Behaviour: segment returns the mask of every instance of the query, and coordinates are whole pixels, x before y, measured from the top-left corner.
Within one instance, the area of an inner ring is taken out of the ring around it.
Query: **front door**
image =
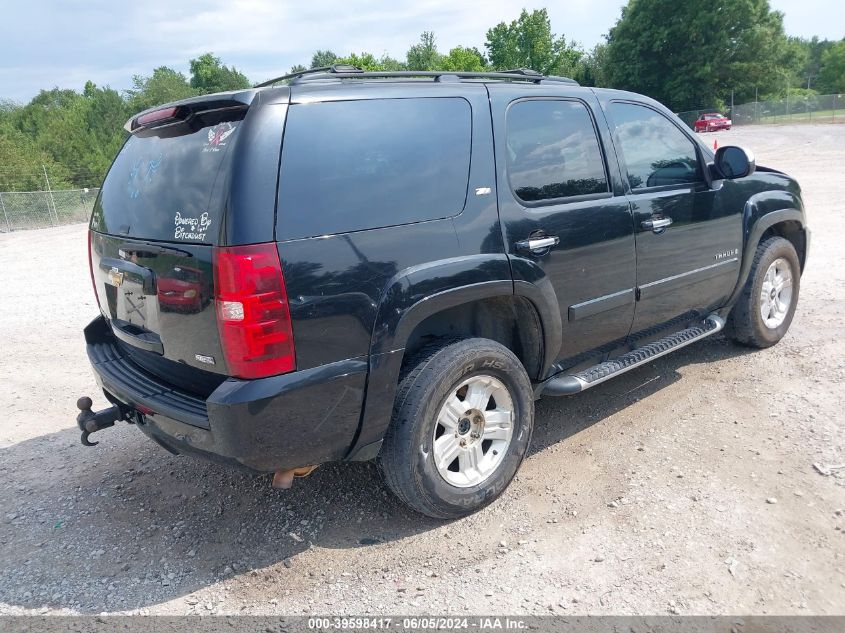
[[[718,190],[709,186],[704,177],[704,163],[700,148],[690,135],[662,113],[648,105],[614,100],[606,107],[614,130],[614,139],[624,175],[627,179],[636,235],[637,282],[638,296],[632,334],[681,319],[690,314],[705,315],[722,304],[732,291],[738,275],[741,243],[741,209],[726,205]]]
[[[557,371],[596,360],[609,349],[625,340],[632,322],[635,300],[635,247],[630,207],[621,185],[618,167],[609,142],[609,130],[595,98],[557,86],[549,86],[549,94],[525,99],[518,96],[521,86],[489,86],[494,123],[498,178],[498,203],[514,279],[550,285],[556,297],[562,321],[562,345],[555,355]]]

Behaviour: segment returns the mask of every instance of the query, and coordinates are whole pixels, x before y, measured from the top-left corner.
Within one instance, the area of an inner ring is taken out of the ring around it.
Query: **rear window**
[[[235,140],[241,120],[219,121],[219,117],[193,131],[168,137],[153,135],[141,137],[134,135],[129,138],[108,172],[92,215],[92,228],[105,233],[172,242],[215,243],[219,234],[223,203],[212,203],[213,189],[228,151]]]
[[[454,216],[462,211],[466,201],[471,149],[471,110],[468,102],[460,98],[421,98],[348,101],[293,105],[289,110],[283,143],[279,189],[278,227],[280,239],[292,239],[382,227]]]

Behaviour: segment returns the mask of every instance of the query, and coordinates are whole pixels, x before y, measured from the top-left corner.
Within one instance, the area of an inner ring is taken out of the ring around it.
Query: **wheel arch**
[[[383,296],[373,333],[368,380],[360,427],[347,459],[360,460],[374,458],[390,422],[397,388],[403,365],[415,352],[433,340],[477,336],[497,341],[512,350],[526,368],[530,378],[535,380],[542,376],[554,359],[550,358],[560,347],[560,317],[556,302],[551,306],[548,291],[523,282],[515,289],[506,255],[487,255],[483,260],[476,256],[409,271],[393,278]],[[479,278],[478,272],[482,269],[496,269],[503,274],[497,279]],[[434,279],[443,286],[438,292],[429,293],[422,290],[432,285]],[[473,279],[473,283],[451,285],[449,281]]]
[[[798,255],[802,273],[805,266],[809,243],[809,239],[802,202],[798,197],[787,191],[768,191],[752,197],[746,204],[743,215],[743,246],[742,261],[737,285],[726,303],[730,307],[739,296],[749,276],[757,246],[767,237],[776,235],[785,238],[793,244]]]

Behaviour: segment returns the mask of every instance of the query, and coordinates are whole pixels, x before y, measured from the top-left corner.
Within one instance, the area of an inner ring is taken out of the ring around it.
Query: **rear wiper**
[[[169,247],[151,244],[145,244],[142,246],[135,244],[124,244],[119,247],[119,252],[124,253],[132,253],[144,257],[154,257],[158,255],[174,255],[182,257],[193,257],[192,252],[174,247]]]

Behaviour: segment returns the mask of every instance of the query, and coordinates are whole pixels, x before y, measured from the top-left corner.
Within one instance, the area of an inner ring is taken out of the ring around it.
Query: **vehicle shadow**
[[[752,349],[734,344],[722,335],[717,335],[667,355],[574,396],[557,398],[545,398],[537,403],[534,432],[528,456],[538,453],[623,410],[630,405],[651,395],[684,378],[678,370],[690,365],[715,363],[722,360],[753,353]],[[689,384],[689,390],[697,389],[695,384]]]
[[[272,490],[267,477],[238,472],[212,463],[168,454],[128,424],[101,434],[102,443],[95,449],[82,449],[77,430],[67,429],[0,449],[0,561],[0,603],[30,609],[65,609],[86,613],[143,608],[169,601],[236,576],[258,574],[283,587],[291,558],[311,547],[334,549],[390,544],[443,525],[407,510],[387,490],[371,463],[328,464],[287,491]],[[538,404],[532,455],[558,443],[681,378],[678,370],[688,364],[723,360],[746,352],[717,337],[667,357],[571,399],[547,399]]]

